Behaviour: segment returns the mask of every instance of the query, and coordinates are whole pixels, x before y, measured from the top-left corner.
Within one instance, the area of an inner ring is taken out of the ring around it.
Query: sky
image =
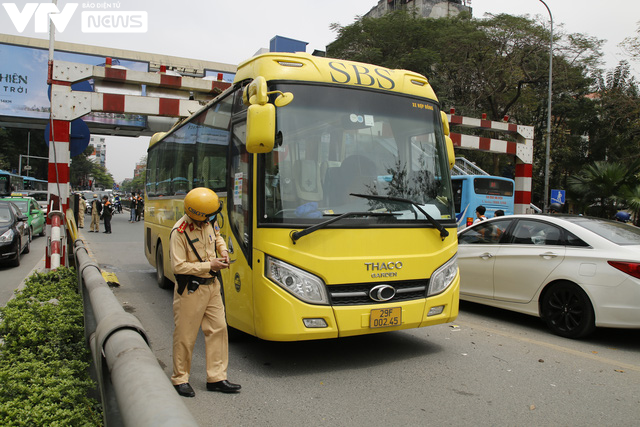
[[[235,65],[251,56],[261,48],[268,48],[270,39],[278,35],[308,42],[307,51],[322,50],[337,37],[330,27],[333,22],[343,26],[351,25],[357,17],[366,13],[377,4],[377,0],[247,0],[240,1],[200,0],[181,0],[177,2],[162,2],[157,0],[83,1],[58,0],[58,9],[63,12],[68,5],[78,5],[66,28],[56,33],[56,40],[98,46],[117,48],[225,63]],[[640,19],[640,0],[545,0],[553,16],[554,32],[582,33],[608,40],[604,48],[606,68],[613,69],[621,59],[628,59],[617,45],[626,37],[637,36]],[[146,32],[125,34],[84,33],[81,28],[80,11],[146,11],[148,26]],[[148,137],[128,138],[108,136],[107,141],[107,167],[117,182],[132,177],[135,164],[145,155],[148,142]],[[549,14],[540,0],[470,0],[474,18],[482,18],[487,13],[493,14],[506,13],[514,15],[527,15],[548,21]],[[4,6],[0,10],[0,33],[48,39],[48,34],[36,33],[37,19],[29,21],[22,32],[18,32]],[[632,63],[632,70],[636,76],[640,76],[640,63]],[[18,10],[23,11],[27,1],[14,1]]]

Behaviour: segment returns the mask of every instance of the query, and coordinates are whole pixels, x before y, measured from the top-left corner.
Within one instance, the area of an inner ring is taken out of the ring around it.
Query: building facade
[[[378,5],[372,8],[364,17],[378,18],[396,10],[403,8],[413,11],[420,16],[426,18],[438,18],[454,16],[463,11],[472,12],[471,4],[471,0],[379,0]]]
[[[106,168],[106,138],[101,136],[91,136],[90,141],[90,145],[92,145],[94,149],[93,153],[87,157],[91,160],[94,161],[101,166]]]

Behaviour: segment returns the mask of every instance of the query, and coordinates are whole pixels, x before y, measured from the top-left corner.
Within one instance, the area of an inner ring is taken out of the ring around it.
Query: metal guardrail
[[[73,249],[77,267],[79,289],[83,299],[85,318],[85,336],[90,346],[93,358],[92,374],[99,384],[104,413],[104,426],[154,427],[163,426],[197,426],[197,423],[175,390],[149,347],[147,334],[137,318],[124,310],[103,278],[99,267],[90,257],[83,241],[79,239],[74,241]]]

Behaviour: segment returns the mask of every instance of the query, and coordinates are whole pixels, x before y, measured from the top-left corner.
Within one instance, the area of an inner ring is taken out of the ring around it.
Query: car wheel
[[[18,245],[18,249],[16,255],[16,257],[11,263],[12,266],[16,267],[20,266],[21,258],[21,248],[22,244],[21,240],[19,240]]]
[[[572,283],[564,282],[554,284],[544,295],[542,302],[542,318],[554,334],[573,339],[583,337],[592,332],[595,328],[595,317],[592,305],[586,293],[578,286]]]
[[[39,234],[39,236],[44,237],[46,234],[46,226],[43,224],[41,231]]]
[[[23,254],[28,254],[30,251],[30,244],[32,239],[32,235],[33,234],[29,233],[29,237],[25,246],[24,251],[23,249]]]
[[[29,231],[29,241],[31,241],[33,237],[33,228],[34,227],[30,226]]]
[[[162,243],[158,243],[156,251],[156,279],[158,286],[162,289],[171,289],[174,284],[169,280],[165,276],[164,271],[163,254],[163,250]]]

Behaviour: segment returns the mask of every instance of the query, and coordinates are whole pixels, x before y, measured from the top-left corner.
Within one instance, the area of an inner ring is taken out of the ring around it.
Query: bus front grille
[[[378,282],[372,283],[351,284],[339,285],[328,285],[327,288],[329,292],[332,305],[337,306],[376,304],[413,300],[425,298],[429,283],[428,280],[416,280],[414,281],[407,281],[382,283]],[[371,289],[383,284],[391,286],[395,289],[395,295],[391,299],[384,301],[377,301],[370,296]]]

